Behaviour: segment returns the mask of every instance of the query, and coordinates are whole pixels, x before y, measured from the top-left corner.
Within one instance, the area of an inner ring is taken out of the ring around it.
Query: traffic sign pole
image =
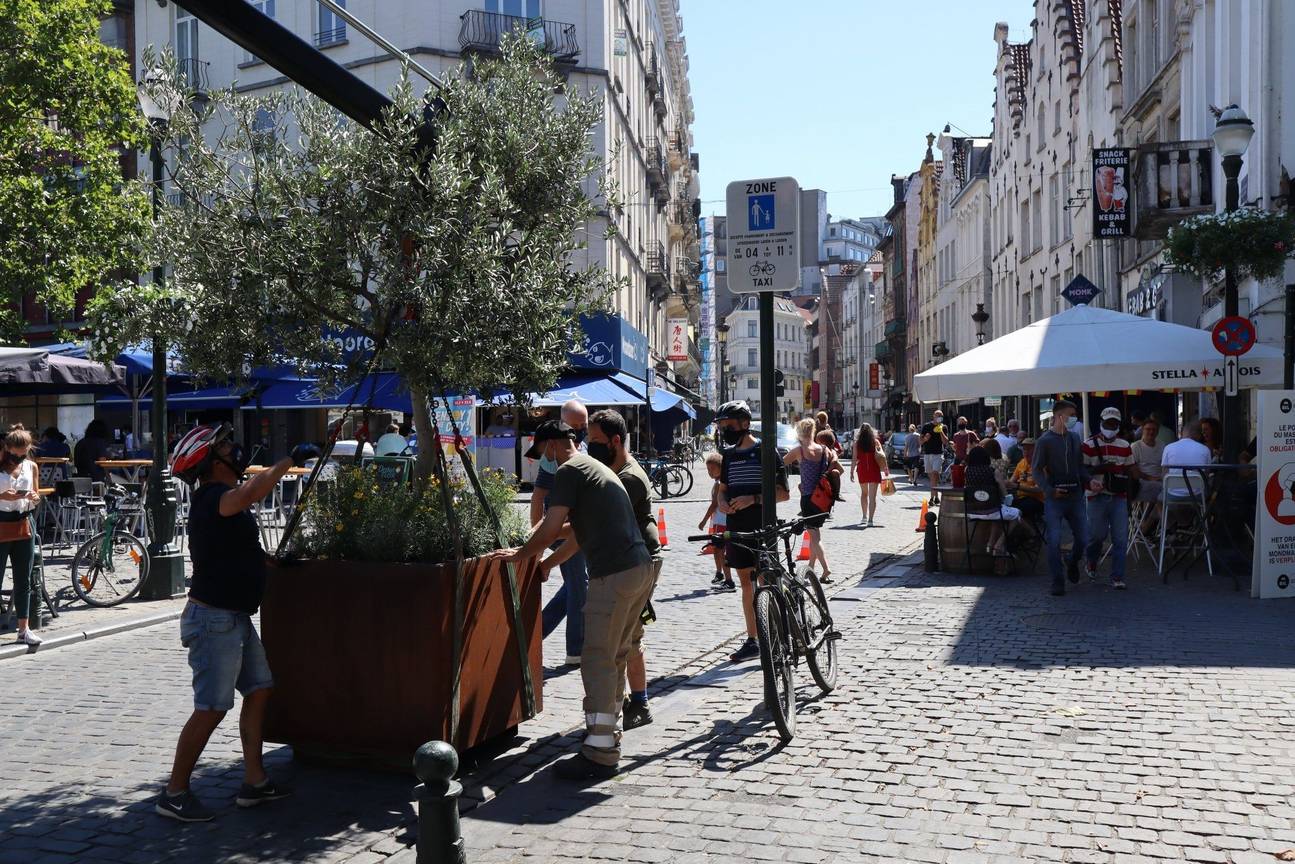
[[[758,299],[760,337],[759,342],[760,364],[761,424],[762,504],[762,524],[767,528],[776,522],[776,501],[775,479],[778,456],[776,449],[777,427],[776,390],[774,376],[774,295],[769,292],[762,292]]]

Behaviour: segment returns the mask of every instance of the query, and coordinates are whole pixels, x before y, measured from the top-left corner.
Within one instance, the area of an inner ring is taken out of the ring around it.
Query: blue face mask
[[[539,460],[539,469],[551,474],[556,472],[559,466],[557,462],[546,455]]]

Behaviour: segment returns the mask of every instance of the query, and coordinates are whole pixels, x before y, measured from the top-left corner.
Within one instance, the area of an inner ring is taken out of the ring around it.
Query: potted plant
[[[563,366],[581,313],[597,308],[614,284],[603,269],[575,264],[583,230],[610,196],[599,188],[601,165],[590,149],[591,131],[603,112],[601,99],[569,91],[546,55],[522,35],[504,39],[500,57],[447,76],[440,91],[417,95],[407,79],[391,93],[392,108],[374,130],[344,122],[332,108],[294,91],[252,96],[222,90],[152,133],[169,158],[168,199],[144,252],[170,273],[160,284],[125,282],[99,292],[89,310],[98,355],[154,334],[177,347],[183,365],[200,376],[223,381],[253,367],[289,365],[329,386],[356,384],[377,369],[395,370],[410,389],[418,440],[434,443],[454,431],[436,427],[429,401],[454,393],[524,394],[549,389]],[[437,446],[423,446],[410,487],[373,487],[366,474],[342,474],[331,492],[308,502],[303,534],[293,547],[300,562],[273,567],[263,611],[263,632],[277,684],[266,735],[305,747],[399,758],[430,738],[443,737],[464,748],[514,725],[539,708],[539,591],[533,564],[511,573],[486,553],[517,538],[501,480],[486,478],[455,487]],[[184,84],[167,56],[144,63],[171,69],[148,83],[157,99],[174,105]],[[342,330],[372,339],[373,352],[348,354],[328,335]],[[425,116],[435,116],[434,151],[418,131]]]
[[[1262,281],[1282,275],[1286,261],[1295,251],[1295,216],[1289,213],[1248,208],[1235,211],[1187,218],[1170,230],[1166,240],[1166,258],[1172,265],[1210,281],[1216,281],[1228,266],[1232,267],[1238,279],[1254,278]]]

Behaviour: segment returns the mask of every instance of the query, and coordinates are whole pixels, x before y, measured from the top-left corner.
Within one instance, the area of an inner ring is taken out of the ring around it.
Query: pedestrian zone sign
[[[800,286],[799,184],[791,177],[781,177],[732,182],[727,188],[728,262],[728,287],[733,293],[788,292]]]

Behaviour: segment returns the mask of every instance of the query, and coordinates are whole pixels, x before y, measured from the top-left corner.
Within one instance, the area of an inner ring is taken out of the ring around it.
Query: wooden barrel
[[[941,488],[938,515],[938,531],[940,546],[941,571],[951,573],[968,573],[966,550],[966,538],[964,490],[960,488]],[[989,574],[993,572],[994,558],[985,552],[991,529],[988,523],[984,523],[975,527],[972,561],[976,573]]]

